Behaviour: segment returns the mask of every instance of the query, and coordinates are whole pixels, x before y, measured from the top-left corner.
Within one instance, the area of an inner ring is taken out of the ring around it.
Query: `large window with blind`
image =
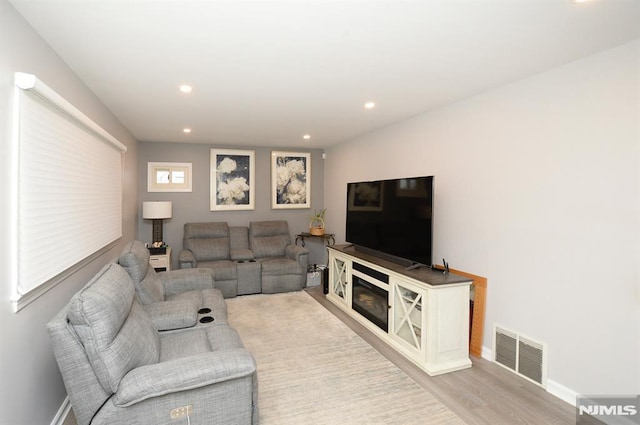
[[[12,211],[16,225],[11,236],[14,249],[12,253],[13,301],[17,311],[45,292],[117,240],[122,237],[122,212],[123,156],[127,148],[68,102],[31,74],[17,73],[15,95],[14,156]]]

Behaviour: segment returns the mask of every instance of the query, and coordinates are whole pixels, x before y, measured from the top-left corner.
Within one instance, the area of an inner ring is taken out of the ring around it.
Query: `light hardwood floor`
[[[327,301],[320,286],[306,289],[309,294],[397,366],[468,424],[473,425],[543,425],[576,424],[575,409],[566,403],[551,395],[541,388],[484,359],[472,357],[473,366],[468,369],[438,376],[431,377],[389,347],[376,336],[334,305]],[[76,425],[72,411],[64,425]]]
[[[545,391],[541,388],[493,363],[481,358],[471,357],[473,365],[471,368],[447,374],[431,377],[391,348],[375,335],[326,299],[320,286],[306,289],[309,294],[397,366],[468,424],[499,425],[529,424],[534,425],[576,424],[575,408]]]

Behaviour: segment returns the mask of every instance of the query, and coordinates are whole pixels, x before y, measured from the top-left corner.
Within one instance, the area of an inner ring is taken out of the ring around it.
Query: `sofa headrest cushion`
[[[207,223],[186,223],[184,226],[184,239],[197,239],[220,238],[229,238],[229,225],[225,222],[211,222]]]
[[[285,235],[289,236],[289,230],[287,221],[262,221],[258,222],[250,222],[250,233],[252,237],[259,237],[281,235]]]
[[[146,276],[148,269],[150,256],[149,251],[142,242],[135,240],[125,245],[120,255],[118,263],[127,271],[131,278],[136,283],[142,281]]]
[[[160,345],[159,336],[151,320],[136,300],[133,284],[127,272],[117,264],[112,263],[105,266],[83,289],[73,296],[69,304],[68,319],[86,350],[87,356],[99,381],[107,392],[115,393],[122,378],[132,369],[157,362],[159,358]]]

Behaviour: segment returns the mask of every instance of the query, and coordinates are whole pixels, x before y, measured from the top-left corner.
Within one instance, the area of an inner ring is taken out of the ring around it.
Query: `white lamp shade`
[[[143,219],[166,219],[172,217],[172,201],[150,201],[148,202],[143,202]]]

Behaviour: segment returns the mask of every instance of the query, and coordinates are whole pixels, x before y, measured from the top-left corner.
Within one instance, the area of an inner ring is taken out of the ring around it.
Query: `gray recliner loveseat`
[[[186,223],[184,227],[183,248],[179,254],[179,265],[181,269],[208,267],[213,270],[216,287],[221,290],[225,298],[241,295],[257,293],[273,293],[300,290],[305,286],[309,251],[292,243],[287,221],[256,221],[247,226],[228,226],[227,222]]]

